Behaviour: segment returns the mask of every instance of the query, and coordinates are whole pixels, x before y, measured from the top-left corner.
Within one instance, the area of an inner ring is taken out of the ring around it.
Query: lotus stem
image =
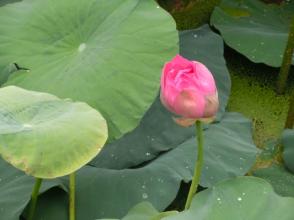
[[[279,94],[283,94],[285,91],[286,86],[289,73],[292,62],[292,58],[294,50],[294,17],[293,15],[290,26],[290,30],[289,34],[286,48],[284,53],[282,65],[280,69],[277,85],[277,93]]]
[[[73,173],[69,175],[69,220],[75,220],[75,173]]]
[[[192,181],[185,206],[185,210],[187,210],[190,208],[193,197],[196,193],[200,181],[201,171],[203,166],[204,142],[202,127],[202,122],[197,120],[196,122],[197,138],[198,146],[198,150],[197,159],[195,164],[194,173]]]
[[[294,92],[293,90],[292,96],[290,98],[289,108],[287,118],[285,124],[285,128],[288,129],[292,129],[294,124]]]
[[[42,183],[42,179],[40,178],[36,178],[35,180],[35,184],[32,192],[30,208],[29,209],[28,220],[33,220],[36,208],[36,206],[38,198],[39,191]]]

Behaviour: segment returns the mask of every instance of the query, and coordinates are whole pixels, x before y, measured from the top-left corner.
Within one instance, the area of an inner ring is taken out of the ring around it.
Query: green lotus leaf
[[[269,183],[262,179],[254,177],[239,177],[234,179],[223,181],[212,188],[204,191],[195,196],[190,210],[187,211],[175,216],[164,218],[161,220],[208,220],[212,219],[223,220],[233,219],[260,220],[290,220],[294,219],[293,207],[294,203],[294,198],[290,197],[282,197],[276,194]]]
[[[289,196],[294,197],[294,175],[291,173],[281,165],[274,164],[269,167],[261,169],[256,170],[253,174],[254,176],[262,178],[268,181],[272,185],[276,192],[282,196]]]
[[[130,211],[127,216],[122,219],[124,220],[151,220],[153,217],[158,215],[159,213],[151,204],[146,202],[143,202],[139,204],[132,209]]]
[[[280,141],[272,140],[267,143],[262,150],[258,157],[258,162],[256,167],[261,167],[256,170],[254,170],[252,174],[257,177],[263,178],[270,183],[278,194],[284,196],[290,196],[294,197],[294,175],[282,164],[277,164],[277,158],[280,158]],[[286,130],[289,131],[291,130]]]
[[[146,202],[142,202],[132,208],[126,216],[121,219],[124,220],[161,220],[163,217],[177,214],[178,213],[177,211],[173,211],[161,213],[156,210],[150,203]],[[102,220],[116,220],[114,219],[99,219]]]
[[[31,192],[34,185],[34,178],[26,175],[22,172],[13,167],[6,162],[0,158],[0,211],[1,219],[10,220],[18,220],[23,210],[30,200],[31,196]],[[43,182],[40,192],[41,193],[55,186],[61,185],[61,182],[57,180],[47,180]]]
[[[255,63],[264,63],[270,66],[277,67],[281,66],[282,60],[288,37],[291,17],[293,15],[294,7],[294,1],[285,1],[285,3],[278,5],[266,4],[261,1],[255,0],[223,0],[220,6],[216,7],[211,18],[211,22],[221,33],[226,43],[231,47],[242,54]],[[294,56],[291,63],[294,64]]]
[[[264,180],[254,177],[239,177],[234,179],[230,179],[219,183],[215,186],[199,193],[194,197],[191,208],[188,210],[181,213],[171,213],[162,219],[161,215],[166,213],[159,213],[150,203],[141,203],[134,207],[122,220],[131,220],[135,219],[134,216],[139,217],[135,220],[223,220],[233,219],[237,220],[241,219],[252,220],[292,220],[294,217],[293,208],[294,202],[294,198],[290,197],[282,197],[276,194],[270,184]]]
[[[31,90],[51,93],[61,98],[70,98],[76,101],[83,101],[101,112],[107,121],[109,129],[109,139],[114,140],[135,128],[156,97],[159,87],[160,74],[163,64],[177,53],[176,47],[178,38],[174,22],[171,16],[162,9],[158,7],[156,2],[152,0],[89,0],[85,1],[77,0],[24,0],[17,3],[10,4],[0,7],[0,74],[11,63],[17,63],[19,67],[26,68],[31,71],[17,72],[11,75],[6,85],[15,85]]]
[[[86,215],[88,219],[105,218],[120,218],[125,215],[130,208],[143,201],[149,201],[160,211],[164,210],[175,198],[177,194],[182,181],[189,182],[192,178],[194,165],[197,154],[197,146],[195,137],[190,137],[183,143],[179,144],[176,148],[160,154],[157,158],[139,166],[128,169],[116,170],[86,166],[77,172],[77,185],[76,191],[79,201],[77,204],[77,220],[83,220]],[[205,138],[204,167],[201,180],[201,186],[211,186],[220,180],[246,174],[254,162],[257,154],[257,149],[252,141],[251,122],[237,113],[226,113],[221,122],[211,125],[205,132]],[[60,197],[56,197],[56,202],[52,205],[46,202],[45,198],[43,200],[43,209],[38,209],[38,217],[46,216],[46,220],[50,220],[61,219],[67,212],[67,205],[64,205],[64,195],[60,194]],[[42,195],[47,198],[50,194]],[[67,180],[63,182],[66,184]]]
[[[195,127],[187,128],[184,129],[174,123],[172,116],[161,104],[158,97],[151,107],[144,116],[140,124],[135,130],[116,141],[106,145],[100,153],[91,164],[97,167],[116,169],[121,169],[136,166],[145,161],[152,160],[160,153],[174,148],[195,134]],[[183,56],[193,60],[198,60],[208,66],[214,76],[217,85],[220,102],[220,108],[218,118],[219,119],[223,116],[230,92],[231,85],[230,76],[223,57],[223,41],[221,37],[213,32],[206,24],[200,28],[187,31],[180,32],[180,51]]]
[[[0,0],[0,7],[5,5],[8,4],[14,3],[22,0]]]
[[[290,169],[293,174],[294,172],[294,130],[292,129],[288,129],[284,131],[282,139],[284,150],[284,151],[283,155],[286,166]]]
[[[30,175],[41,178],[53,178],[69,174],[75,171],[84,165],[97,155],[103,146],[107,138],[107,126],[105,120],[96,110],[81,102],[74,103],[69,100],[62,100],[50,94],[35,92],[26,90],[13,86],[9,86],[0,89],[0,154],[3,158],[14,166]]]

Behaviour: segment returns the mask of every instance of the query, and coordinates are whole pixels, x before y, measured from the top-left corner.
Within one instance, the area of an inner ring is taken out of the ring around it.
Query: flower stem
[[[195,164],[194,173],[188,196],[185,206],[185,210],[189,209],[190,208],[193,197],[195,194],[197,190],[200,180],[201,172],[203,164],[203,145],[204,143],[203,138],[203,134],[201,121],[198,121],[197,119],[196,123],[197,137],[198,145],[198,149],[197,160]]]
[[[42,179],[40,178],[36,178],[35,180],[35,184],[32,192],[30,208],[29,209],[28,220],[33,220],[36,208],[37,201],[40,188],[42,183]]]
[[[278,77],[277,88],[277,93],[279,94],[283,94],[285,91],[285,89],[289,73],[292,62],[292,58],[294,49],[294,16],[293,16],[291,21],[290,28],[287,45],[284,53],[282,65],[280,69],[280,72]]]
[[[71,173],[69,176],[69,220],[75,220],[75,173]]]

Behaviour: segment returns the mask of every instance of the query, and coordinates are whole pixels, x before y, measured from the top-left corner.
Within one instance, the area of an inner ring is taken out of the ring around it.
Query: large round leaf
[[[0,213],[1,219],[10,220],[19,220],[19,216],[20,216],[23,210],[30,200],[32,189],[34,185],[34,178],[30,177],[26,175],[22,172],[16,169],[0,158]],[[49,181],[47,180],[43,182],[41,189],[42,193],[50,188],[62,184],[57,180],[51,180]]]
[[[289,129],[284,131],[282,139],[284,150],[284,151],[283,155],[286,166],[294,173],[294,131],[293,129]]]
[[[163,210],[173,201],[177,194],[181,181],[187,182],[191,180],[193,173],[194,164],[197,156],[197,145],[194,137],[190,137],[186,142],[179,144],[176,148],[165,153],[146,164],[138,168],[117,170],[106,169],[93,167],[83,167],[77,174],[77,220],[92,219],[104,217],[121,217],[126,214],[128,210],[136,204],[142,201],[149,201],[159,210]],[[255,161],[257,150],[252,141],[251,125],[250,121],[244,118],[240,114],[234,113],[227,113],[221,122],[211,125],[205,132],[205,163],[202,175],[201,182],[201,186],[210,186],[221,180],[228,178],[245,174]],[[46,203],[46,199],[44,199],[45,204],[41,207],[47,207],[39,211],[38,216],[46,216],[46,220],[60,219],[67,211],[67,206],[62,206],[62,199],[59,205],[52,211],[52,205]],[[48,208],[49,206],[51,210],[49,213]],[[55,203],[59,203],[57,199]]]
[[[105,146],[101,152],[91,164],[102,168],[121,169],[139,165],[141,163],[153,159],[160,153],[176,147],[195,134],[195,127],[184,129],[175,124],[170,113],[163,107],[158,98],[145,115],[139,126],[133,131],[122,138]],[[199,28],[187,31],[180,32],[180,51],[183,56],[193,60],[198,60],[206,64],[213,74],[217,85],[221,105],[218,116],[221,118],[225,111],[231,87],[230,76],[226,67],[223,55],[223,42],[220,36],[216,34],[206,25]]]
[[[288,197],[281,197],[274,192],[270,184],[260,178],[252,177],[240,177],[221,182],[214,187],[206,190],[196,195],[193,200],[191,208],[187,211],[177,214],[173,214],[163,218],[159,218],[160,214],[148,203],[143,203],[138,205],[125,217],[121,220],[133,219],[132,215],[136,214],[140,220],[203,220],[227,220],[231,219],[238,220],[290,220],[294,219],[294,214],[293,210],[294,202],[294,198]]]
[[[3,158],[14,166],[30,175],[41,178],[52,178],[69,174],[80,168],[98,154],[107,139],[107,127],[104,118],[94,109],[83,103],[74,103],[68,100],[62,100],[52,95],[43,93],[29,91],[13,86],[0,88],[0,154]]]
[[[176,49],[177,35],[173,19],[168,13],[158,7],[155,1],[151,0],[89,0],[85,1],[77,0],[23,0],[22,2],[6,5],[0,8],[0,71],[13,62],[17,63],[20,67],[29,68],[30,72],[13,73],[7,84],[17,85],[27,89],[51,93],[62,98],[72,98],[73,100],[84,101],[101,112],[108,122],[110,139],[117,138],[136,127],[139,121],[154,100],[158,92],[161,69],[164,63],[177,53]]]
[[[288,197],[282,197],[276,194],[270,184],[264,180],[254,177],[239,177],[239,178],[228,180],[220,183],[210,189],[204,191],[195,196],[190,210],[187,211],[175,216],[164,218],[161,220],[208,220],[212,219],[223,220],[233,219],[260,220],[290,220],[294,219],[294,214],[293,210],[294,202],[294,198]]]
[[[269,5],[257,0],[245,0],[241,1],[231,0],[223,0],[220,6],[216,8],[211,18],[211,22],[221,33],[225,41],[228,45],[244,55],[255,63],[264,63],[271,66],[278,67],[281,65],[283,56],[287,41],[290,24],[290,20],[294,10],[294,1],[285,1],[285,3],[281,5]],[[292,62],[294,65],[294,56]]]

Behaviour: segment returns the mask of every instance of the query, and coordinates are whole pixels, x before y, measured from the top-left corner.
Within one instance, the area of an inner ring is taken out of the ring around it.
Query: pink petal
[[[190,63],[191,61],[185,58],[178,54],[171,60],[171,64],[172,63],[175,65],[190,65]]]
[[[205,118],[214,117],[216,114],[218,110],[219,106],[219,104],[218,93],[215,94],[210,96],[206,96],[205,98],[206,100],[205,109],[203,117]]]
[[[203,117],[205,105],[205,99],[201,94],[196,91],[192,91],[187,90],[180,92],[178,96],[176,98],[172,106],[174,113],[175,113],[182,116],[186,118],[195,118],[193,119],[201,118]]]
[[[216,88],[215,81],[212,74],[211,73],[206,66],[199,62],[195,61],[193,61],[195,65],[196,71],[196,78],[197,88],[201,91],[203,95],[210,95],[215,93],[216,92]]]
[[[179,125],[183,127],[189,127],[193,125],[194,125],[197,120],[198,119],[184,118],[177,118],[173,117],[173,120]]]

